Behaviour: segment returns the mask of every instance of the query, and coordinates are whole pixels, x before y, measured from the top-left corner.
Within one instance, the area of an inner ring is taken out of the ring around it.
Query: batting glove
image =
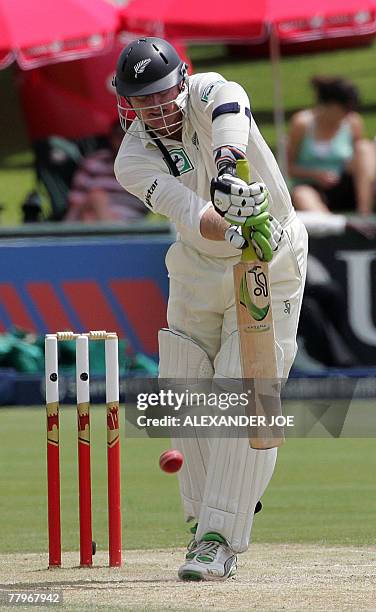
[[[211,200],[217,212],[232,224],[239,225],[255,226],[268,220],[268,192],[266,186],[262,183],[255,182],[248,185],[242,180],[237,177],[226,173],[216,178],[211,180]]]
[[[269,214],[269,218],[264,222],[259,224],[256,229],[252,228],[250,232],[250,240],[258,258],[262,261],[271,261],[274,253],[278,248],[283,235],[283,229],[279,222]],[[247,247],[248,243],[242,234],[242,226],[233,225],[228,228],[225,233],[225,240],[234,247],[241,250]]]
[[[232,246],[238,249],[244,249],[248,244],[246,240],[242,235],[241,226],[234,226],[229,227],[225,232],[224,236],[226,241]]]
[[[250,235],[250,239],[258,258],[262,261],[268,262],[272,260],[274,252],[276,252],[283,235],[283,229],[280,223],[271,214],[266,222],[261,223],[251,229]]]
[[[219,147],[213,150],[215,163],[218,171],[218,175],[222,175],[228,173],[232,175],[236,175],[236,164],[239,159],[246,159],[245,150],[236,146],[230,145],[226,145],[228,146]]]

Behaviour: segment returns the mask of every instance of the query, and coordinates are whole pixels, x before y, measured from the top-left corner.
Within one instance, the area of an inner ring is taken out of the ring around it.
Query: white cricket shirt
[[[166,216],[175,224],[179,239],[204,254],[215,257],[227,257],[239,255],[239,251],[224,241],[214,241],[203,238],[200,233],[200,220],[203,213],[212,205],[210,199],[210,183],[212,178],[218,176],[213,157],[213,133],[212,112],[215,101],[216,94],[226,81],[222,76],[216,73],[193,74],[188,79],[188,90],[181,103],[183,114],[182,142],[164,138],[160,138],[176,162],[180,172],[179,177],[172,176],[162,154],[155,143],[150,139],[142,139],[131,133],[142,129],[138,120],[134,121],[124,138],[115,161],[115,175],[120,184],[131,193],[141,199],[150,210]],[[283,225],[293,210],[287,187],[273,155],[260,133],[252,116],[249,133],[244,135],[244,144],[247,148],[247,156],[251,165],[252,180],[264,182],[269,190],[270,211]],[[242,94],[248,102],[244,89]],[[234,144],[233,141],[221,144]]]

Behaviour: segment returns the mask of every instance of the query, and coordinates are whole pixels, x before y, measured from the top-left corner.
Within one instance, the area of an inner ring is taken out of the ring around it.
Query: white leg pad
[[[202,499],[204,494],[207,471],[207,466],[209,462],[210,450],[210,440],[205,438],[179,438],[171,437],[172,446],[183,454],[184,458],[184,462],[182,468],[177,474],[185,521],[189,521],[195,518],[197,522],[200,514]]]
[[[170,329],[161,329],[158,335],[160,360],[159,367],[159,378],[171,379],[169,378],[177,379],[178,383],[188,380],[203,379],[212,379],[214,372],[213,366],[207,354],[195,341],[181,333]]]
[[[189,381],[189,390],[194,391],[199,391],[200,385],[199,379],[212,380],[214,370],[210,359],[200,346],[182,333],[167,329],[162,329],[159,333],[159,352],[160,356],[159,379],[173,379],[173,387],[186,386],[186,381]],[[178,473],[179,484],[185,518],[187,521],[193,518],[198,519],[205,487],[207,468],[209,461],[211,440],[204,438],[193,437],[191,438],[175,437],[171,439],[172,446],[183,454],[185,460],[182,468]]]
[[[256,503],[262,496],[273,474],[278,449],[256,450],[250,448],[248,438],[228,438],[226,439],[213,439],[212,443],[205,490],[199,518],[199,523],[196,537],[197,541],[208,531],[218,532],[225,537],[234,551],[239,553],[245,551],[248,547]]]
[[[239,381],[242,377],[240,355],[239,334],[237,330],[229,336],[223,344],[214,361],[216,383],[222,378],[225,379],[226,385],[228,385],[229,379],[236,379]],[[275,340],[275,345],[277,368],[277,377],[282,380],[284,368],[284,353],[279,343]]]
[[[235,552],[242,552],[248,549],[255,507],[262,496],[273,474],[277,455],[276,449],[258,450],[250,449],[248,437],[238,437],[237,430],[231,430],[233,437],[212,439],[210,459],[208,467],[206,483],[196,537],[198,541],[207,531],[216,531],[225,537]],[[227,338],[215,360],[215,384],[217,388],[228,389],[232,387],[234,391],[242,392],[238,334],[236,331]],[[278,365],[281,374],[283,366],[283,353],[277,344]]]

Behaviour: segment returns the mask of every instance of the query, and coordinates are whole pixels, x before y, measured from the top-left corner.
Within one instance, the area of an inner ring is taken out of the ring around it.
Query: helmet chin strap
[[[160,151],[172,175],[176,177],[180,176],[180,173],[176,163],[172,158],[168,150],[155,133],[151,129],[147,124],[145,127],[145,131],[150,135],[152,139],[156,144]]]

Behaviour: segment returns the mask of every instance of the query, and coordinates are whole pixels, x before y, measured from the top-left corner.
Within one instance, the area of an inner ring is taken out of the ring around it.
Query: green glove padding
[[[269,205],[267,197],[266,200],[259,206],[260,210],[259,214],[250,216],[247,219],[244,225],[247,227],[257,227],[263,223],[268,222],[269,218],[269,214],[268,209]]]
[[[255,249],[256,253],[260,260],[268,262],[272,261],[273,255],[273,250],[269,241],[267,237],[262,232],[257,230],[251,232],[250,238]]]

